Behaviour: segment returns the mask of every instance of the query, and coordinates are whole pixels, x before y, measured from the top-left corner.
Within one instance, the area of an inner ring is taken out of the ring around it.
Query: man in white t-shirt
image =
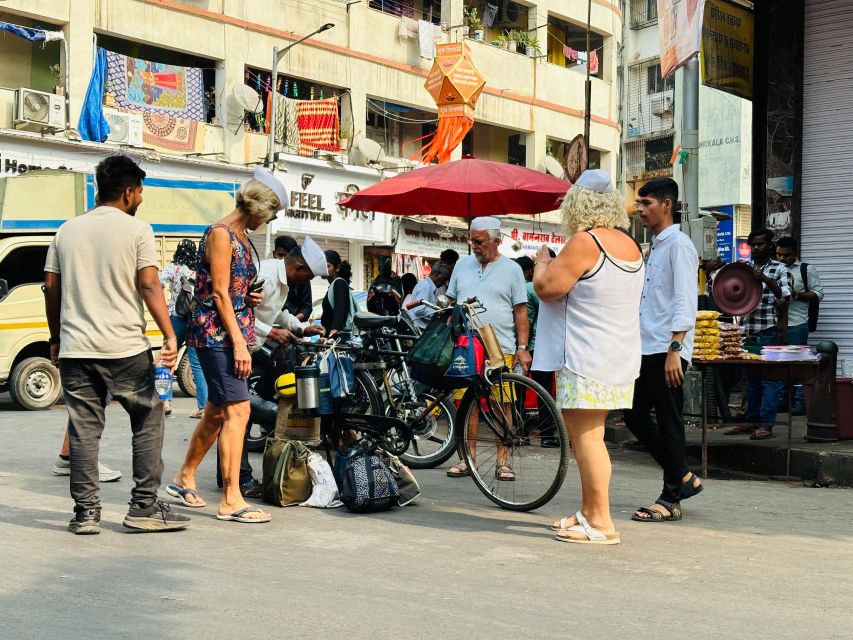
[[[145,306],[165,337],[160,355],[163,365],[175,366],[176,340],[158,275],[158,255],[151,225],[133,217],[142,201],[142,182],[146,173],[126,156],[116,155],[105,159],[95,168],[99,207],[63,223],[50,245],[45,266],[45,296],[52,362],[58,363],[69,420],[71,474],[70,489],[76,510],[67,530],[79,535],[99,533],[101,510],[98,475],[98,453],[108,395],[120,403],[130,416],[132,435],[134,488],[124,526],[141,531],[166,531],[186,528],[190,518],[170,512],[157,498],[163,467],[161,454],[164,429],[164,407],[154,387],[154,366],[146,331]]]

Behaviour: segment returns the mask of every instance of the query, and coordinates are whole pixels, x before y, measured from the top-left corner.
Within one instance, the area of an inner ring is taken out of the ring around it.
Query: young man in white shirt
[[[680,225],[674,223],[674,209],[678,200],[678,186],[671,178],[649,180],[638,192],[637,211],[643,225],[654,233],[648,259],[640,312],[642,359],[640,375],[636,382],[632,409],[625,412],[625,423],[663,470],[663,488],[660,496],[652,505],[638,509],[632,516],[634,520],[648,522],[680,520],[682,516],[680,501],[700,492],[703,487],[698,477],[688,470],[685,461],[685,437],[682,413],[684,374],[692,355],[695,320],[698,306],[698,255],[689,237],[680,231]],[[655,410],[656,422],[651,419],[651,409]]]

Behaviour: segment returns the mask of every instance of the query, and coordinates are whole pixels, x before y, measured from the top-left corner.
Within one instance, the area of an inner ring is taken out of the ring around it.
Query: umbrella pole
[[[467,222],[467,233],[468,237],[466,238],[468,249],[468,255],[470,256],[472,252],[471,247],[470,241],[471,221],[471,196],[470,191],[467,195],[468,205],[467,209],[468,209],[466,218]]]

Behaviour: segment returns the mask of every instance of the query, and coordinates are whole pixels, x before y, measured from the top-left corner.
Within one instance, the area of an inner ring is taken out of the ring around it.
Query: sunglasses
[[[468,240],[468,244],[470,245],[479,247],[488,242],[488,240],[481,239],[477,239],[469,238]]]

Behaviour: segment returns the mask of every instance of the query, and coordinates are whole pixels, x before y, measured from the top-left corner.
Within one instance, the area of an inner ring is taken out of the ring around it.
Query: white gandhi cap
[[[615,190],[607,171],[601,169],[585,170],[573,185],[586,188],[599,193],[608,193]]]
[[[301,249],[303,258],[315,277],[319,277],[328,278],[328,265],[324,252],[311,237],[306,236],[303,241]]]
[[[478,231],[499,230],[501,227],[501,221],[499,218],[490,216],[484,216],[473,219],[470,226],[470,231]]]
[[[288,195],[285,187],[279,179],[268,170],[259,166],[254,171],[253,178],[262,183],[273,191],[277,196],[280,202],[280,209],[286,208],[288,201]]]

